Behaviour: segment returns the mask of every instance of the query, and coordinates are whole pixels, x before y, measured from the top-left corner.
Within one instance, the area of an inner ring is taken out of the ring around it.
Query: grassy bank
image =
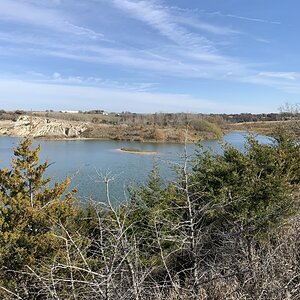
[[[233,131],[237,130],[242,131],[247,131],[254,132],[267,135],[271,135],[277,127],[287,127],[291,125],[293,121],[262,121],[264,122],[259,121],[257,122],[253,122],[233,123],[228,123],[223,127],[225,131]]]

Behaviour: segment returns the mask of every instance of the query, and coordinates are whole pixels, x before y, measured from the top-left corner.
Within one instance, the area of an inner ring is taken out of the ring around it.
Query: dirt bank
[[[37,117],[32,117],[24,115],[19,117],[16,121],[0,121],[0,134],[10,136],[18,136],[23,137],[30,136],[35,138],[38,137],[46,137],[69,138],[76,138],[81,136],[84,131],[88,128],[86,124],[82,122],[77,122],[67,121],[52,119]]]

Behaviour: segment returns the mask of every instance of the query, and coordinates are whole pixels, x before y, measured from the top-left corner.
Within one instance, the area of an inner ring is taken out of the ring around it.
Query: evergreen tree
[[[68,179],[60,183],[56,183],[50,187],[50,178],[45,178],[44,173],[49,165],[48,162],[39,164],[39,155],[40,147],[31,150],[31,140],[25,138],[14,151],[14,156],[11,167],[0,170],[0,281],[5,285],[11,285],[13,289],[17,289],[25,285],[26,277],[22,275],[22,272],[28,272],[28,266],[32,268],[43,261],[49,260],[57,254],[61,240],[54,235],[60,233],[60,224],[67,226],[71,223],[77,212],[73,195],[67,191],[70,180]]]
[[[251,136],[243,153],[232,146],[225,146],[221,155],[213,155],[207,152],[198,154],[191,177],[193,183],[192,194],[199,211],[205,206],[209,207],[198,217],[208,226],[224,230],[230,230],[234,228],[250,238],[255,237],[262,237],[275,227],[280,225],[286,218],[295,213],[299,204],[298,198],[300,174],[300,146],[295,139],[282,132],[278,132],[271,144],[261,144]]]

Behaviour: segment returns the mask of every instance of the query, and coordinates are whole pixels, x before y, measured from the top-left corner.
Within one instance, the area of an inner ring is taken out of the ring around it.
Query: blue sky
[[[104,109],[110,111],[161,112],[202,112],[207,113],[276,112],[283,103],[298,103],[300,92],[300,41],[299,36],[300,20],[298,16],[300,5],[299,0],[225,0],[84,0],[0,0],[0,108],[8,109],[59,110],[73,110]]]

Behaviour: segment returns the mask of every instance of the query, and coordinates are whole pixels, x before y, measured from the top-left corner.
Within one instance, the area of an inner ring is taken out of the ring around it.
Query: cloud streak
[[[56,10],[48,8],[40,7],[26,3],[13,0],[1,0],[0,5],[0,20],[8,22],[12,22],[29,24],[34,26],[45,27],[49,29],[54,30],[58,32],[63,32],[68,33],[79,36],[83,36],[91,38],[91,39],[104,38],[104,34],[96,32],[88,28],[76,25],[70,22],[63,14]]]
[[[277,25],[281,25],[282,23],[278,21],[274,21],[265,19],[255,18],[243,16],[231,14],[226,14],[219,12],[213,12],[211,13],[207,13],[209,14],[219,16],[232,18],[246,21],[262,23],[269,24]]]
[[[124,82],[102,78],[96,77],[71,76],[65,76],[58,72],[55,72],[51,75],[35,72],[31,71],[27,73],[32,79],[34,83],[40,83],[66,85],[85,86],[107,88],[118,90],[132,91],[139,92],[147,92],[153,90],[159,83],[151,82]]]
[[[300,94],[300,73],[296,72],[275,72],[265,71],[263,72],[259,72],[259,73],[241,78],[241,81],[249,83],[274,87],[283,91],[287,92],[291,94]]]
[[[177,24],[173,21],[172,17],[167,10],[151,1],[139,1],[139,2],[128,0],[113,0],[114,5],[118,8],[129,14],[133,17],[147,24],[158,31],[162,35],[166,37],[172,41],[180,45],[195,45],[203,49],[210,50],[214,50],[212,43],[207,39],[191,33],[186,30],[182,27]]]
[[[187,18],[182,16],[180,17],[172,14],[172,10],[157,4],[157,2],[151,1],[114,0],[113,3],[116,7],[132,17],[146,24],[174,43],[168,46],[168,53],[174,53],[173,58],[176,58],[178,65],[184,65],[193,64],[194,66],[193,73],[198,72],[198,76],[201,74],[207,74],[209,69],[214,70],[218,69],[223,70],[234,65],[234,69],[236,69],[239,63],[228,57],[220,53],[212,41],[201,35],[193,33],[179,24],[182,24],[200,28],[206,31],[213,32],[216,34],[229,34],[229,29],[227,28],[221,29],[221,27],[202,22],[194,22]],[[202,72],[205,67],[206,72]],[[231,35],[234,31],[230,31]],[[188,61],[190,63],[183,63]]]
[[[177,76],[193,78],[212,78],[217,79],[226,77],[230,73],[232,79],[246,72],[244,65],[236,60],[224,55],[217,50],[213,42],[201,35],[189,31],[185,26],[199,27],[205,31],[213,32],[217,34],[229,34],[229,29],[220,27],[203,22],[191,22],[188,16],[182,16],[178,21],[178,15],[172,14],[172,9],[164,7],[153,1],[112,0],[113,5],[126,15],[145,24],[167,39],[158,49],[139,49],[112,43],[109,47],[92,41],[82,44],[68,43],[68,38],[59,42],[53,40],[49,37],[19,35],[14,32],[8,33],[0,33],[0,39],[7,41],[12,44],[28,45],[19,50],[13,46],[7,47],[7,52],[11,55],[17,55],[22,52],[27,52],[35,55],[56,57],[89,63],[106,64],[111,64],[143,70],[150,70],[166,76]],[[1,4],[4,9],[0,10],[0,17],[6,16],[14,21],[31,23],[37,25],[43,22],[43,26],[48,26],[55,30],[66,30],[78,35],[85,35],[95,39],[95,33],[86,28],[68,23],[68,26],[63,26],[67,20],[54,10],[41,8],[12,0],[2,0]],[[3,47],[1,52],[6,52]]]
[[[300,79],[300,74],[296,72],[262,72],[258,74],[264,77],[271,78],[282,79],[289,80],[293,80]]]
[[[107,65],[111,64],[121,66],[125,68],[128,67],[140,70],[150,70],[166,76],[196,78],[216,78],[226,75],[229,70],[232,72],[240,72],[242,67],[238,64],[222,56],[208,52],[199,52],[196,48],[187,49],[183,47],[168,46],[165,51],[164,55],[162,46],[160,49],[142,50],[134,48],[122,49],[118,47],[105,46],[101,45],[92,45],[88,44],[84,45],[74,45],[63,42],[59,44],[54,40],[42,38],[38,39],[30,36],[19,36],[12,33],[6,33],[0,32],[0,40],[8,42],[16,45],[23,44],[22,48],[12,46],[8,49],[6,45],[2,50],[0,46],[0,52],[7,50],[8,55],[13,55],[18,56],[25,52],[31,55],[48,56],[57,57],[89,63],[105,64]]]
[[[196,29],[210,33],[218,35],[226,35],[224,36],[231,35],[236,35],[241,33],[240,31],[232,29],[228,27],[223,26],[219,26],[201,21],[197,20],[195,17],[189,16],[185,16],[181,17],[175,17],[178,22]]]

